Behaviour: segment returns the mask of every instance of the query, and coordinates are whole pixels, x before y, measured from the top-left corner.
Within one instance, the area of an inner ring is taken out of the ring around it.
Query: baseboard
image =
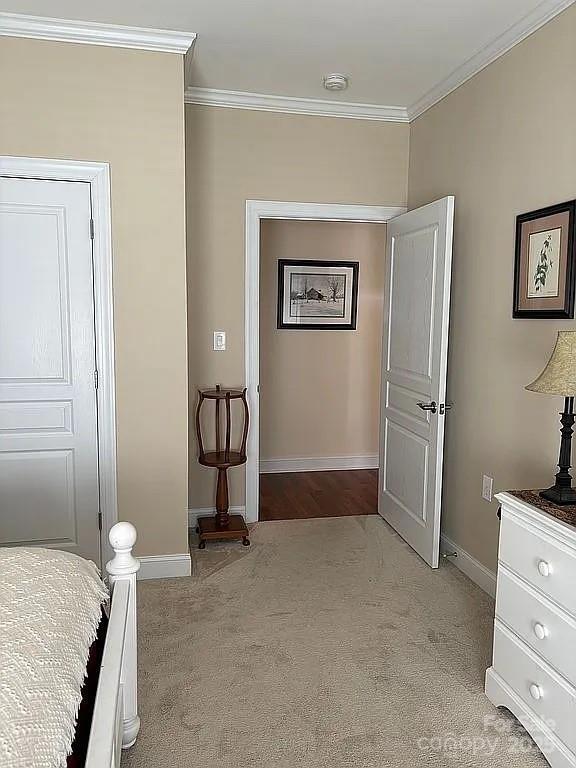
[[[199,517],[213,516],[216,512],[215,507],[209,507],[205,508],[188,509],[188,524],[189,528],[195,528]],[[246,515],[245,506],[233,506],[229,508],[229,514],[241,514],[245,519]]]
[[[450,558],[451,562],[469,578],[488,594],[494,598],[496,594],[496,574],[487,568],[475,558],[442,533],[441,538],[441,552],[448,554],[456,553],[458,556]]]
[[[356,456],[322,457],[276,459],[260,460],[259,467],[260,473],[284,473],[297,472],[372,469],[378,468],[379,460],[378,455],[362,455]]]
[[[191,558],[189,553],[184,554],[174,554],[140,557],[140,568],[138,575],[138,580],[180,577],[191,576]]]

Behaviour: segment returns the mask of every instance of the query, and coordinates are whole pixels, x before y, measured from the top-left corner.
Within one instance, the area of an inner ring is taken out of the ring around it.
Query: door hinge
[[[98,370],[95,370],[94,373],[94,386],[96,390],[98,389],[99,385],[99,379]]]
[[[102,514],[100,511],[98,514],[98,526],[100,531],[102,531]]]
[[[90,236],[91,240],[94,240],[94,222],[93,218],[90,218],[89,226],[90,230]]]

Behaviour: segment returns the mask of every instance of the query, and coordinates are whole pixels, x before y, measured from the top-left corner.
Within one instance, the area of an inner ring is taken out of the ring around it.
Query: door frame
[[[100,512],[102,516],[101,541],[102,567],[114,554],[108,542],[108,531],[118,520],[117,503],[116,405],[115,400],[115,363],[113,309],[113,273],[111,223],[110,171],[109,163],[10,156],[0,156],[0,175],[43,180],[56,180],[90,183],[93,225],[92,257],[93,262],[96,368],[98,372],[97,401],[97,414]]]
[[[262,219],[333,221],[368,223],[385,223],[408,210],[405,206],[372,206],[331,203],[312,203],[252,200],[246,200],[245,253],[245,383],[250,411],[251,426],[248,436],[247,449],[245,515],[247,522],[257,522],[259,514],[259,437],[259,398],[258,394],[260,357],[259,353],[260,309],[260,224]]]

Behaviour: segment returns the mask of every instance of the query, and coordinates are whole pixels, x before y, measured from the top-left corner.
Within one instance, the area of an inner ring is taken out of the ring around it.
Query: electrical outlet
[[[223,331],[214,331],[213,338],[213,347],[214,351],[226,351],[226,333]]]
[[[493,494],[493,478],[483,474],[482,483],[482,498],[489,502],[493,501],[492,500]]]

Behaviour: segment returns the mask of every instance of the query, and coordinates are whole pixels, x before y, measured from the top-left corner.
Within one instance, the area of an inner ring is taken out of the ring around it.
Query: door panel
[[[400,216],[388,223],[387,262],[383,356],[381,414],[379,512],[433,568],[438,566],[439,550],[448,323],[454,199],[449,197]],[[431,403],[436,407],[426,410],[422,409]]]
[[[412,419],[417,422],[428,425],[430,419],[430,415],[428,411],[424,411],[418,406],[419,396],[415,393],[406,388],[387,381],[387,388],[386,407],[399,418]]]
[[[424,524],[426,520],[426,484],[428,449],[428,442],[420,438],[413,432],[405,429],[394,421],[386,419],[385,431],[384,487],[388,496],[409,515],[420,524]],[[407,465],[413,467],[413,474],[406,472]]]
[[[428,227],[407,232],[396,236],[390,254],[391,263],[390,276],[391,283],[390,298],[390,322],[388,367],[390,372],[407,378],[412,382],[429,386],[432,372],[432,316],[434,283],[436,262],[436,230]]]
[[[0,452],[0,484],[3,510],[9,510],[10,521],[3,544],[37,543],[68,548],[76,542],[75,518],[73,450],[4,451]]]
[[[0,402],[0,436],[5,435],[21,436],[28,437],[34,435],[61,433],[72,434],[72,401],[48,401],[46,402]]]
[[[0,182],[0,507],[0,544],[60,547],[100,562],[99,505],[95,356],[90,187],[87,183],[1,177]]]
[[[5,278],[0,281],[0,328],[18,328],[18,333],[3,333],[0,349],[0,383],[45,382],[69,380],[70,376],[67,341],[70,337],[67,292],[64,208],[57,206],[52,208],[1,204],[1,225],[0,274]]]

